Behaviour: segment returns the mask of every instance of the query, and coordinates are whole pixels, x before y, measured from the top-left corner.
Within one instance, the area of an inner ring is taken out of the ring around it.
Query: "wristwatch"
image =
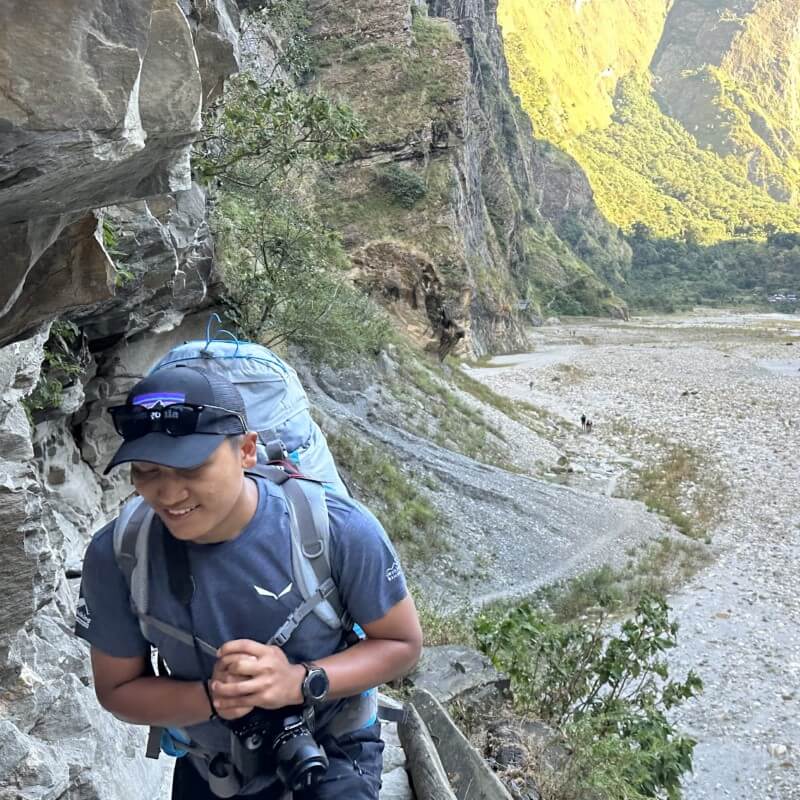
[[[329,680],[326,671],[322,668],[311,663],[303,662],[306,673],[302,683],[302,693],[305,701],[311,703],[319,703],[324,701],[327,697],[329,690]]]

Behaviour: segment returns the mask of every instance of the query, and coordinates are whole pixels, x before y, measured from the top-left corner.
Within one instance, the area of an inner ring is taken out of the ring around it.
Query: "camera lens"
[[[277,759],[277,773],[286,786],[293,790],[299,790],[311,785],[326,772],[329,763],[323,748],[319,746],[307,730],[302,728],[287,736],[286,731],[274,742],[274,749]]]

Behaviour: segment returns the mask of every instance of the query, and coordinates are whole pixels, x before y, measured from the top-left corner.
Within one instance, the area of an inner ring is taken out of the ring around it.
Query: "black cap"
[[[135,385],[127,396],[126,404],[150,407],[180,403],[216,407],[213,414],[201,414],[194,434],[182,436],[173,436],[166,433],[153,432],[129,441],[124,441],[104,471],[104,475],[119,464],[134,461],[143,461],[180,469],[191,469],[204,463],[227,436],[243,433],[241,418],[246,422],[246,412],[243,400],[235,386],[226,379],[212,372],[184,365],[160,369]],[[224,409],[232,413],[226,414],[216,408]]]

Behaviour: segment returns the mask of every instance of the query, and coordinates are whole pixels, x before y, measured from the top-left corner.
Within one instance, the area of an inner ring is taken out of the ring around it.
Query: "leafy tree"
[[[306,177],[325,162],[336,162],[348,156],[363,134],[363,126],[348,107],[319,94],[302,91],[280,80],[258,80],[253,74],[242,74],[229,81],[224,98],[207,116],[194,163],[201,177],[218,188],[212,223],[217,237],[218,255],[224,286],[222,298],[229,314],[245,337],[274,346],[290,341],[303,346],[312,357],[335,363],[380,350],[390,332],[385,315],[346,279],[348,260],[337,237],[320,223],[307,198]]]
[[[322,95],[306,93],[291,87],[281,80],[264,86],[251,75],[244,73],[231,78],[225,96],[219,106],[208,114],[195,157],[195,169],[206,182],[216,178],[226,189],[255,190],[285,177],[292,168],[305,161],[334,161],[344,159],[363,134],[363,128],[347,105],[334,102]]]
[[[342,272],[349,264],[337,236],[320,226],[315,217],[290,195],[273,196],[267,200],[262,193],[257,199],[227,195],[221,202],[214,217],[225,289],[222,297],[229,315],[247,338],[274,346],[290,341],[303,346],[312,357],[332,363],[344,363],[356,355],[374,354],[384,345],[389,334],[389,320],[368,298],[349,283]]]

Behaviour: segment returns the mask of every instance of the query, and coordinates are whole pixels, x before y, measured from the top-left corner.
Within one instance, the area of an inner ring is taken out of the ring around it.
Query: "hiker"
[[[103,707],[125,722],[149,726],[165,751],[177,757],[172,789],[173,800],[227,797],[269,800],[292,796],[297,800],[378,800],[383,750],[375,687],[409,671],[421,652],[421,629],[398,559],[379,522],[358,502],[273,467],[256,465],[261,435],[249,429],[247,408],[236,386],[219,373],[182,364],[156,370],[133,387],[124,404],[109,409],[122,443],[105,471],[130,463],[132,484],[142,499],[122,510],[118,529],[144,536],[141,519],[147,520],[147,545],[123,552],[136,561],[129,576],[124,570],[113,521],[94,535],[85,555],[75,633],[89,642],[96,694]],[[307,547],[308,529],[322,524],[298,497],[315,497],[312,489],[325,495],[328,571],[309,600],[303,597],[298,569],[309,565],[310,577],[323,568],[320,548]],[[344,609],[333,628],[316,613],[337,595]],[[157,647],[160,667],[156,677],[151,667],[151,645]],[[303,554],[294,546],[300,536]]]
[[[587,433],[591,433],[592,431],[593,426],[593,422],[589,419],[587,419],[585,424],[585,428]]]
[[[587,418],[585,414],[582,414],[580,418],[581,423],[581,427],[585,432],[587,425]]]

